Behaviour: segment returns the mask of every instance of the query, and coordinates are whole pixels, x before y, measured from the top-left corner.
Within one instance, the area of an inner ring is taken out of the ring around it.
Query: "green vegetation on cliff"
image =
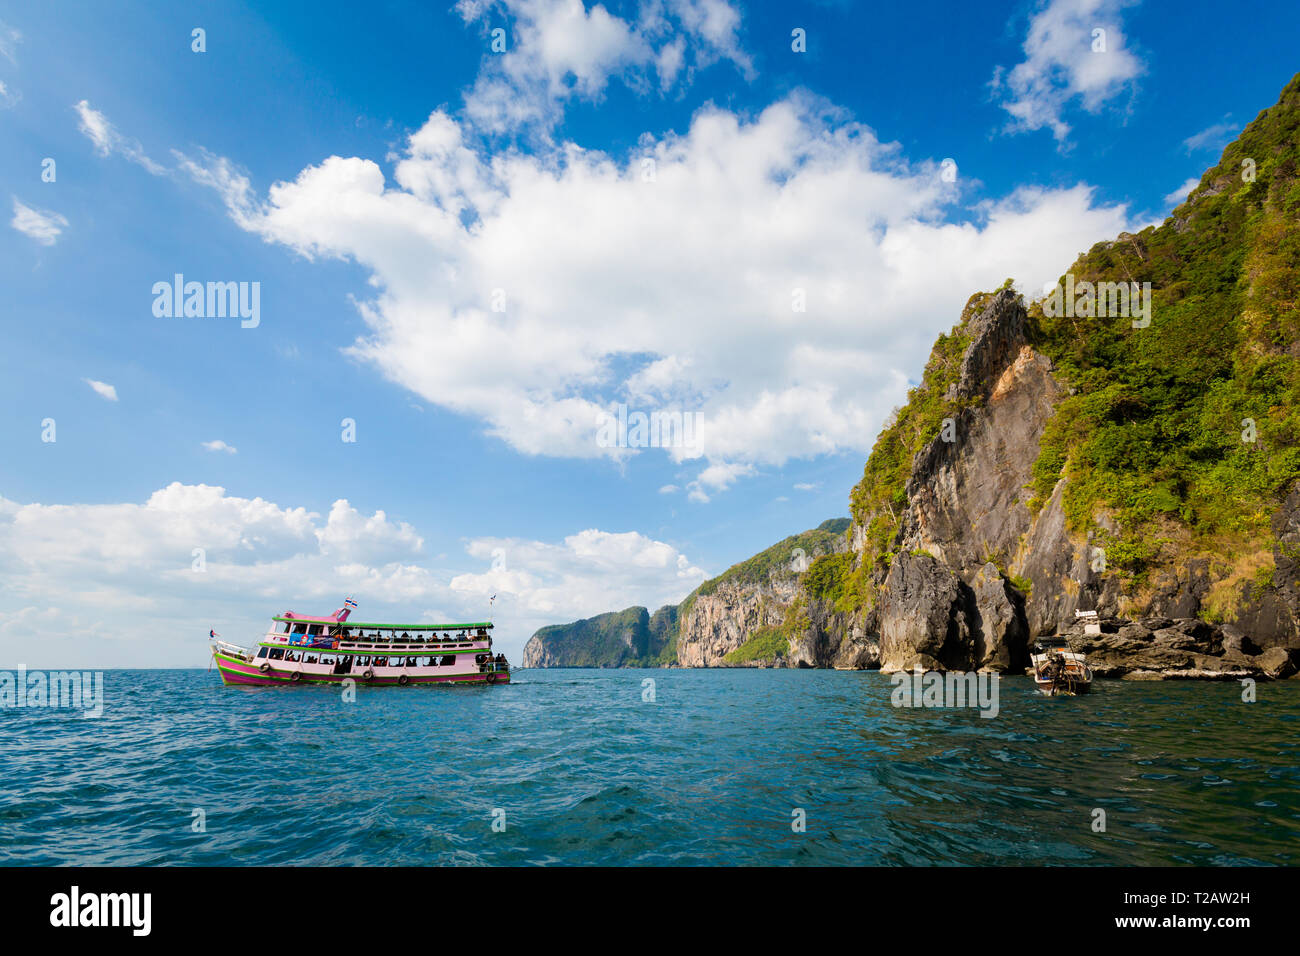
[[[722,658],[724,664],[742,664],[758,661],[769,662],[788,654],[790,633],[786,624],[775,627],[765,627],[756,629],[742,645]]]
[[[1041,302],[1030,307],[1032,344],[1050,357],[1074,393],[1063,400],[1042,441],[1033,484],[1036,505],[1044,502],[1061,476],[1068,477],[1063,505],[1072,530],[1095,530],[1098,511],[1108,512],[1119,522],[1119,534],[1097,532],[1110,564],[1139,577],[1171,545],[1181,552],[1257,552],[1269,536],[1269,519],[1284,491],[1300,477],[1300,123],[1300,75],[1284,89],[1280,102],[1250,124],[1165,224],[1096,245],[1070,268],[1073,282],[1150,282],[1153,296],[1149,327],[1135,329],[1128,318],[1047,317]]]
[[[1056,373],[1070,390],[1044,433],[1033,475],[1031,509],[1041,508],[1062,476],[1068,477],[1063,504],[1071,530],[1090,533],[1105,547],[1108,564],[1140,580],[1154,561],[1207,553],[1243,566],[1257,583],[1268,575],[1257,566],[1269,540],[1269,518],[1286,490],[1300,477],[1300,80],[1299,75],[1284,89],[1280,101],[1250,124],[1165,224],[1095,245],[1069,269],[1072,282],[1151,283],[1151,324],[1134,329],[1132,317],[1047,316],[1041,301],[1030,305],[1029,342],[1055,362]],[[865,538],[864,560],[845,579],[848,601],[870,606],[870,576],[877,562],[888,563],[913,458],[959,408],[948,389],[957,380],[969,319],[987,304],[989,294],[973,295],[956,327],[936,342],[922,380],[879,435],[850,503]],[[828,566],[817,587],[835,595],[843,570]],[[1113,535],[1098,524],[1108,514],[1118,529]]]
[[[577,667],[622,667],[653,666],[664,649],[675,636],[677,628],[677,607],[668,606],[650,615],[646,608],[637,606],[566,624],[544,627],[537,631],[530,642],[536,641],[544,645],[550,657],[564,662],[562,666]]]
[[[810,560],[817,554],[833,550],[843,538],[851,523],[847,517],[827,520],[814,529],[790,536],[754,556],[731,567],[721,574],[703,583],[694,594],[702,596],[711,594],[724,584],[750,585],[767,583],[773,573],[794,572],[792,564],[796,556],[796,551],[801,551]]]

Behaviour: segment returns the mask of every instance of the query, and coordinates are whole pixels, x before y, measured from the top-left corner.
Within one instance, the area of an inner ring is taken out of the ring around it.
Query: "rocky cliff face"
[[[795,574],[775,574],[768,583],[723,583],[713,593],[698,597],[682,622],[677,642],[677,660],[685,667],[718,666],[727,655],[737,650],[759,629],[779,627],[783,622],[786,608],[796,593]]]
[[[878,630],[881,669],[983,669],[1018,672],[1028,663],[1028,646],[1036,635],[1072,633],[1078,646],[1096,659],[1102,676],[1185,677],[1289,676],[1294,671],[1297,565],[1300,537],[1300,492],[1293,492],[1275,517],[1277,585],[1255,600],[1242,603],[1239,617],[1220,626],[1195,618],[1211,584],[1208,562],[1201,560],[1163,570],[1149,595],[1124,594],[1119,577],[1098,564],[1087,538],[1069,531],[1062,500],[1069,480],[1061,477],[1048,500],[1034,511],[1029,490],[1043,432],[1066,388],[1054,375],[1051,361],[1025,343],[1025,309],[1010,290],[999,293],[975,319],[957,383],[946,396],[960,407],[945,429],[915,455],[888,570],[878,569],[872,583],[879,596],[872,622]],[[1084,638],[1073,617],[1076,609],[1099,610],[1105,625],[1102,637]],[[859,525],[851,534],[865,560],[865,532]]]
[[[944,419],[938,434],[915,454],[887,571],[876,572],[881,667],[889,671],[912,668],[1018,670],[1027,665],[1030,633],[1052,632],[1059,620],[1072,615],[1077,586],[1066,585],[1079,545],[1065,532],[1063,518],[1055,530],[1050,507],[1032,516],[1028,486],[1039,451],[1039,439],[1064,389],[1052,374],[1052,362],[1026,344],[1026,311],[1018,295],[1008,288],[995,295],[969,323],[969,342],[961,358],[959,375],[944,395],[954,414]],[[1034,605],[1008,578],[1030,570],[1045,584],[1030,589],[1046,596]],[[865,532],[859,527],[853,536],[865,561]]]

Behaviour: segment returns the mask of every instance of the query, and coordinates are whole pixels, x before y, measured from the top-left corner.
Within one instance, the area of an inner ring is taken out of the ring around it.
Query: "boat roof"
[[[310,617],[288,614],[272,618],[277,622],[337,625],[354,629],[366,628],[406,630],[459,630],[475,628],[491,628],[495,626],[490,622],[432,624],[428,623],[415,624],[366,623],[349,620],[341,622],[329,617]]]

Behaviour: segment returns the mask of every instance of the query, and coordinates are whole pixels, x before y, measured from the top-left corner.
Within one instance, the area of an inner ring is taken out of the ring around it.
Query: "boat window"
[[[455,655],[446,655],[441,658],[441,666],[454,666],[456,660]]]
[[[333,664],[335,661],[332,656],[328,656],[322,655],[320,659],[320,663],[325,664]]]
[[[323,625],[319,624],[314,624],[309,626],[308,633],[313,636],[318,636],[322,634],[323,630]]]
[[[387,666],[387,658],[380,657],[376,657],[374,661],[375,666]]]
[[[267,657],[268,649],[269,648],[263,647],[258,651],[257,657],[262,658]]]
[[[268,657],[272,660],[279,660],[283,659],[285,651],[281,648],[275,648],[270,650]]]
[[[307,630],[307,625],[303,623],[294,623],[292,631],[293,634],[305,634]]]

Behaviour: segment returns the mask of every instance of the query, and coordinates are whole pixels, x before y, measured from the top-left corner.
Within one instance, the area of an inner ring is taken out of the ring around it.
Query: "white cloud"
[[[1180,186],[1165,196],[1164,199],[1165,204],[1172,207],[1177,206],[1186,200],[1191,191],[1197,187],[1200,183],[1200,177],[1191,177]]]
[[[217,439],[215,440],[200,443],[202,447],[210,451],[214,451],[225,452],[229,454],[237,454],[237,448],[225,442],[224,440]]]
[[[16,50],[22,39],[22,35],[17,29],[10,26],[4,21],[0,21],[0,54],[13,65],[17,65]]]
[[[820,488],[820,483],[813,483],[801,482],[799,483],[795,483],[793,487],[797,490],[808,492],[814,491]]]
[[[665,484],[658,489],[658,494],[674,494],[680,490],[678,486],[674,484]]]
[[[1183,144],[1188,154],[1204,149],[1221,149],[1239,129],[1238,125],[1229,121],[1225,118],[1224,122],[1212,125],[1185,139]]]
[[[470,543],[469,556],[492,561],[494,566],[483,573],[458,575],[449,582],[453,591],[485,600],[497,593],[499,606],[510,606],[514,612],[544,621],[567,621],[640,602],[651,609],[679,601],[709,576],[673,547],[635,532],[611,533],[590,528],[554,544],[514,539],[480,539]]]
[[[84,98],[74,106],[79,118],[79,131],[89,139],[99,155],[105,157],[116,153],[141,166],[154,175],[163,175],[167,170],[153,161],[146,155],[140,143],[122,136],[104,114],[92,108]]]
[[[59,213],[30,207],[13,197],[14,216],[10,223],[13,228],[43,245],[52,246],[58,239],[62,232],[69,224],[68,220]]]
[[[1120,17],[1121,11],[1137,0],[1043,0],[1031,20],[1023,48],[1026,59],[1007,72],[999,67],[993,78],[994,91],[1002,95],[1001,106],[1013,117],[1009,128],[1014,131],[1050,128],[1058,142],[1066,140],[1071,128],[1061,117],[1067,105],[1077,97],[1085,110],[1096,114],[1106,102],[1125,92],[1144,71],[1144,63],[1128,48]],[[1095,49],[1100,41],[1104,42],[1104,49]]]
[[[86,378],[82,380],[87,384],[99,395],[109,401],[118,402],[118,397],[117,392],[114,386],[106,383]]]
[[[499,595],[490,613],[498,625],[496,640],[516,662],[523,644],[538,627],[639,603],[655,606],[680,600],[707,576],[673,547],[638,534],[586,530],[555,543],[510,539],[468,540],[463,565],[483,567],[473,572],[441,571],[425,564],[423,539],[415,529],[378,511],[366,516],[344,500],[335,501],[326,517],[303,508],[228,495],[222,487],[174,483],[155,492],[142,504],[20,504],[0,497],[0,652],[6,660],[38,666],[203,665],[209,627],[236,643],[254,639],[272,615],[291,609],[303,613],[330,613],[349,594],[359,601],[367,620],[481,620],[489,616],[488,597]]]
[[[641,0],[632,21],[610,13],[602,3],[588,6],[579,0],[500,0],[496,3],[463,0],[456,6],[466,24],[481,24],[485,34],[508,23],[506,53],[486,52],[478,78],[465,95],[465,113],[478,129],[501,134],[531,125],[544,132],[557,122],[568,99],[598,100],[611,80],[621,78],[630,88],[644,94],[653,86],[664,92],[679,82],[689,82],[693,72],[720,60],[730,60],[748,76],[753,66],[739,44],[740,15],[726,0]]]
[[[263,201],[227,160],[210,156],[188,161],[191,176],[221,192],[236,223],[305,256],[354,260],[370,271],[373,294],[357,303],[368,331],[347,350],[423,400],[480,419],[488,431],[522,453],[623,460],[640,451],[599,445],[597,419],[615,403],[699,412],[694,446],[665,449],[672,460],[702,459],[690,495],[699,502],[761,466],[843,451],[865,453],[940,331],[952,326],[971,291],[997,287],[1008,274],[1035,291],[1099,238],[1135,227],[1124,206],[1096,206],[1091,188],[1024,189],[969,210],[954,209],[955,187],[942,182],[935,161],[906,162],[899,150],[812,97],[798,94],[776,103],[751,120],[714,107],[699,112],[685,135],[664,135],[619,160],[566,143],[530,156],[511,151],[490,157],[471,147],[459,124],[439,111],[410,138],[389,182],[373,160],[333,156],[272,187]],[[655,159],[654,182],[642,179],[642,156]],[[793,310],[796,289],[806,297],[806,312]]]
[[[243,228],[255,229],[254,199],[250,182],[247,175],[238,170],[231,161],[202,150],[197,160],[177,150],[171,150],[178,163],[178,169],[200,184],[215,190],[221,197],[232,219]]]
[[[13,91],[2,81],[0,81],[0,108],[9,108],[17,104],[21,97],[17,92]]]

